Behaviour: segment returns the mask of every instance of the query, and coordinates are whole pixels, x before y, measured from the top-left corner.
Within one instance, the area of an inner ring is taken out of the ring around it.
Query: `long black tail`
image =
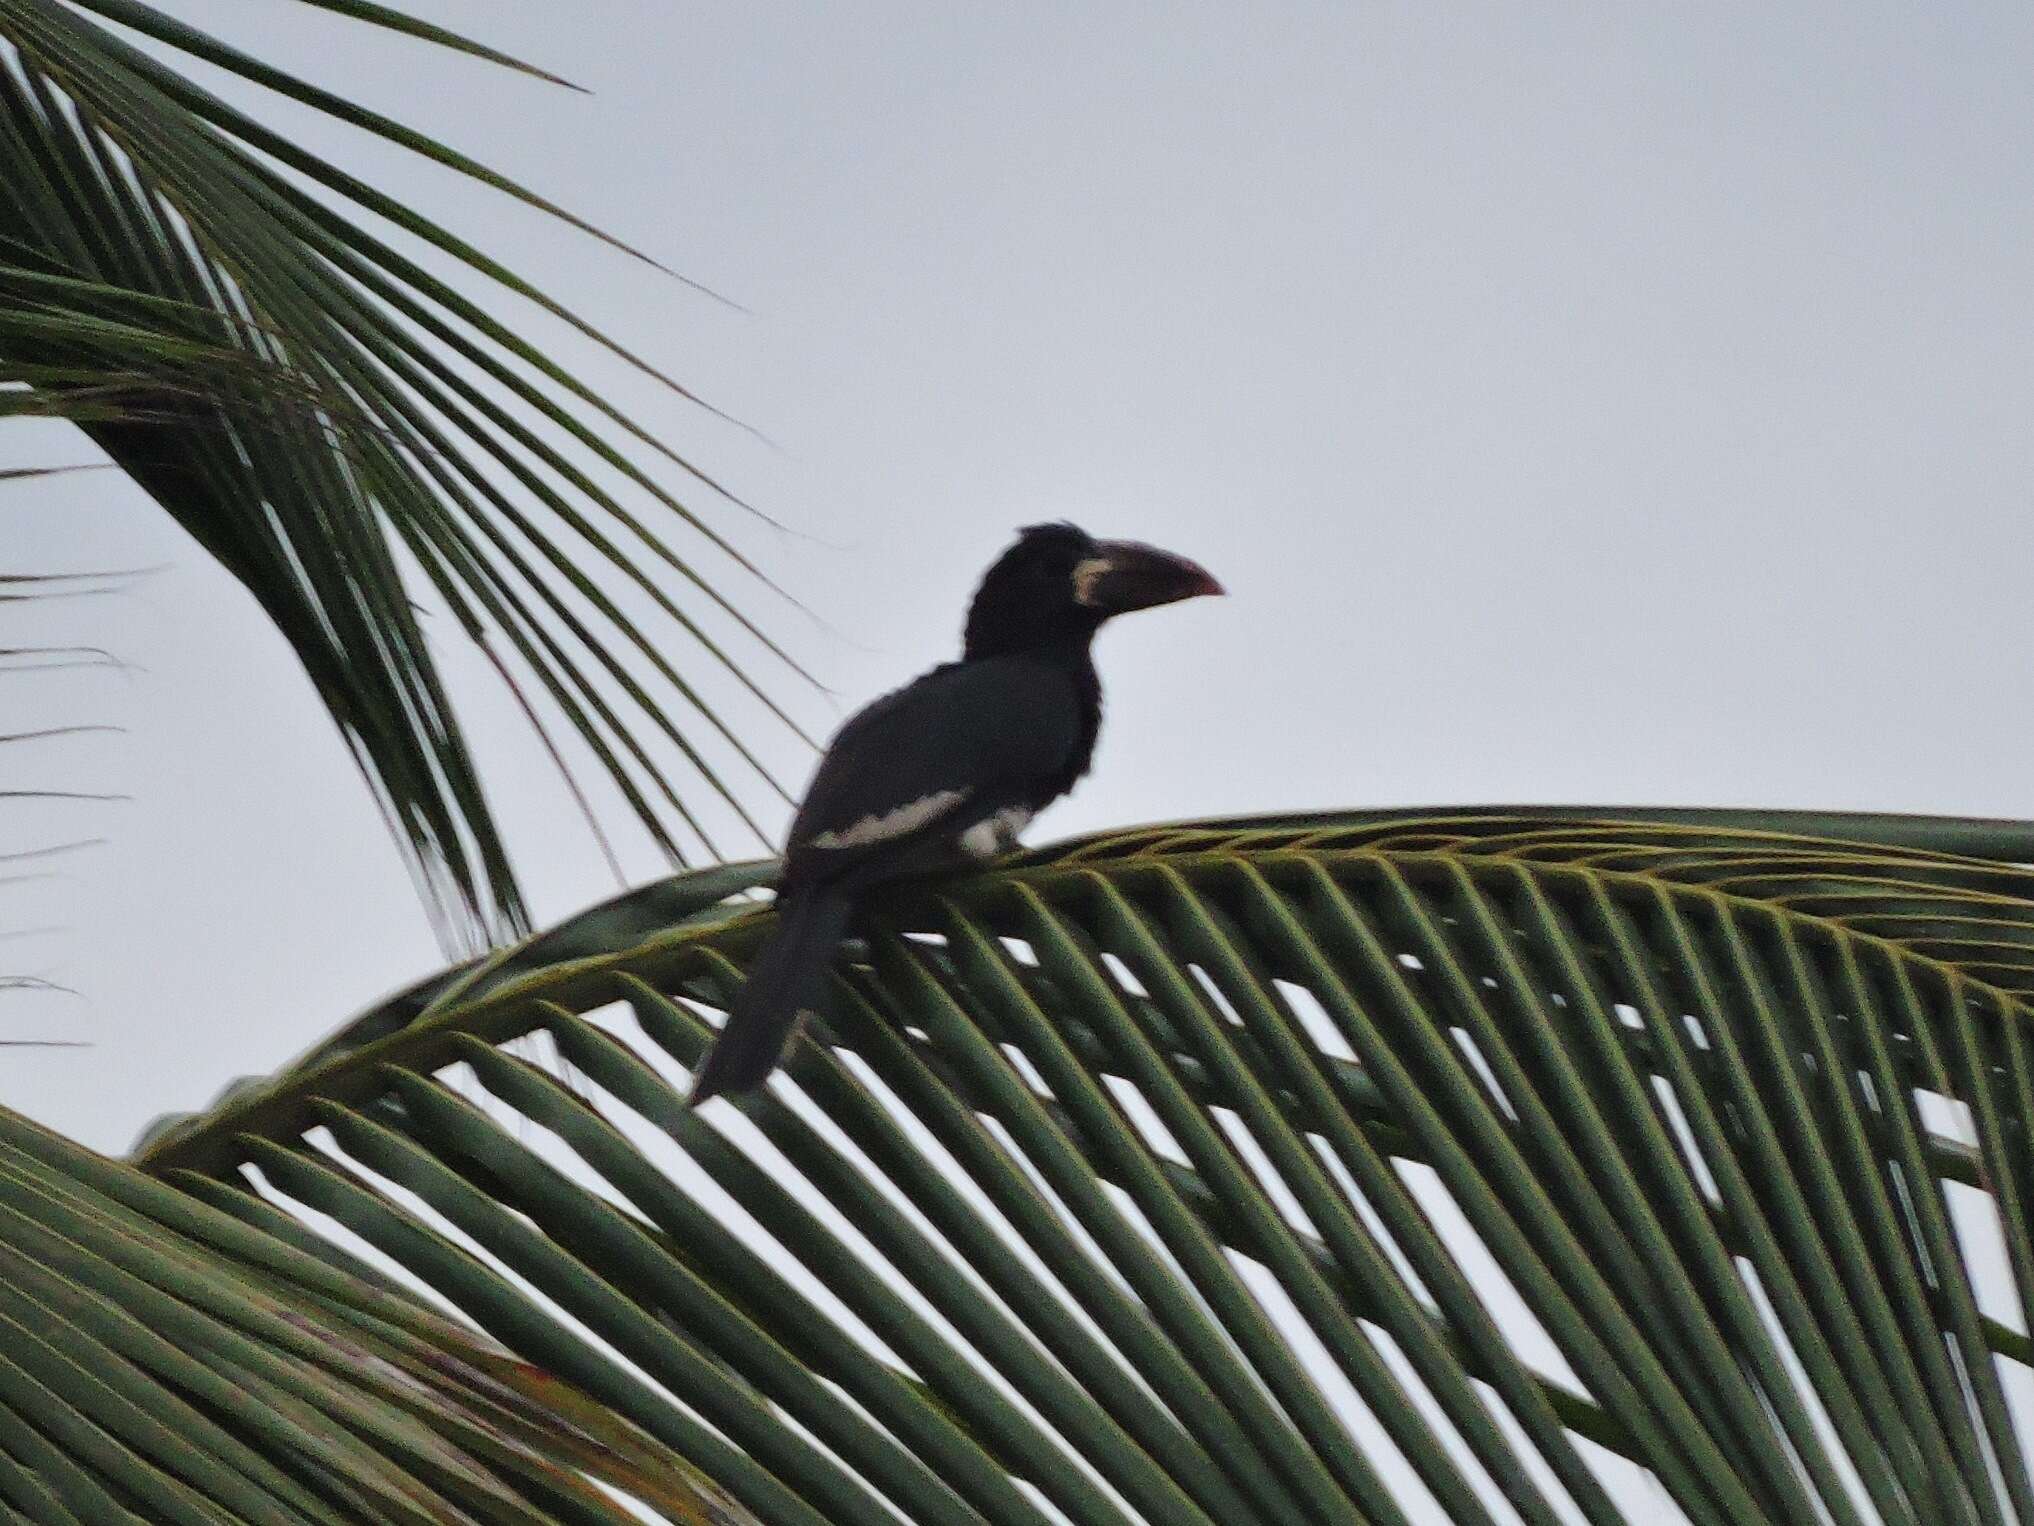
[[[848,895],[829,889],[810,889],[779,898],[779,924],[757,959],[732,1003],[726,1021],[697,1074],[689,1099],[694,1106],[722,1092],[743,1092],[761,1085],[776,1067],[803,1013],[819,1004],[838,945],[846,931],[854,903]]]

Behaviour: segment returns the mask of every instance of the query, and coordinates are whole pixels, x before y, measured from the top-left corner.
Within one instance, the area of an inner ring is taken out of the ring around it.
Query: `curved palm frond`
[[[621,1525],[639,1519],[609,1491],[652,1502],[668,1519],[706,1526],[738,1526],[749,1519],[650,1437],[409,1298],[348,1276],[123,1164],[105,1160],[0,1110],[0,1515],[40,1526],[361,1522]]]
[[[767,772],[697,683],[712,668],[785,719],[751,669],[785,655],[730,599],[722,585],[756,570],[660,477],[712,483],[425,262],[448,262],[658,375],[451,231],[284,138],[86,12],[314,108],[576,224],[577,220],[447,147],[273,68],[138,0],[0,0],[0,414],[69,417],[250,591],[293,649],[348,742],[449,936],[523,926],[522,899],[413,601],[414,582],[585,747],[672,862],[714,844],[714,819],[749,824],[741,796]],[[377,5],[326,2],[326,9],[518,67],[486,49]],[[622,600],[646,600],[673,629],[659,638],[625,612]],[[724,646],[713,627],[735,630],[745,648]]]
[[[2034,825],[1863,817],[1541,810],[1401,812],[1173,826],[1099,836],[886,897],[841,969],[834,1018],[795,1050],[784,1082],[737,1110],[680,1104],[714,1015],[768,921],[737,898],[768,866],[677,878],[391,1001],[279,1076],[153,1131],[139,1162],[165,1180],[335,1262],[391,1268],[655,1436],[768,1523],[1171,1523],[1414,1522],[1989,1523],[2034,1519],[2023,1426],[2034,1296],[2034,871]],[[557,1062],[514,1041],[546,1034]]]

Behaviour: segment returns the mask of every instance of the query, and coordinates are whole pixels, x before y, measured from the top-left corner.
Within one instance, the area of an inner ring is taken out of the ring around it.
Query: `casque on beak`
[[[1076,564],[1073,576],[1076,602],[1114,614],[1162,605],[1204,595],[1222,595],[1225,591],[1213,576],[1195,562],[1142,543],[1126,541],[1097,541],[1094,555]]]

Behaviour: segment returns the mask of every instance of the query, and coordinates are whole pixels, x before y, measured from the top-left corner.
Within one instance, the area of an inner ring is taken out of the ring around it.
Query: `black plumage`
[[[962,656],[867,706],[844,725],[829,746],[791,826],[777,903],[778,923],[732,1004],[727,1022],[696,1077],[691,1100],[755,1088],[774,1070],[802,1015],[821,1006],[832,959],[862,893],[878,883],[1006,851],[1032,815],[1070,790],[1089,768],[1100,722],[1102,694],[1089,649],[1095,632],[1112,615],[1222,590],[1193,562],[1133,542],[1099,541],[1064,523],[1029,527],[988,571],[969,608]]]

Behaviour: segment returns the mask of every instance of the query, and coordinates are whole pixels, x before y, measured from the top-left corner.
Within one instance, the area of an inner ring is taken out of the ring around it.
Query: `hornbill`
[[[1097,540],[1069,523],[1028,526],[986,573],[967,614],[962,655],[868,705],[846,722],[830,744],[794,818],[776,902],[777,924],[731,1004],[726,1022],[697,1074],[689,1101],[756,1088],[773,1072],[801,1019],[821,1004],[830,966],[862,893],[885,881],[1006,852],[1034,813],[1070,790],[1089,768],[1100,722],[1102,694],[1089,649],[1097,629],[1114,615],[1224,590],[1203,568],[1183,558],[1134,542]]]

